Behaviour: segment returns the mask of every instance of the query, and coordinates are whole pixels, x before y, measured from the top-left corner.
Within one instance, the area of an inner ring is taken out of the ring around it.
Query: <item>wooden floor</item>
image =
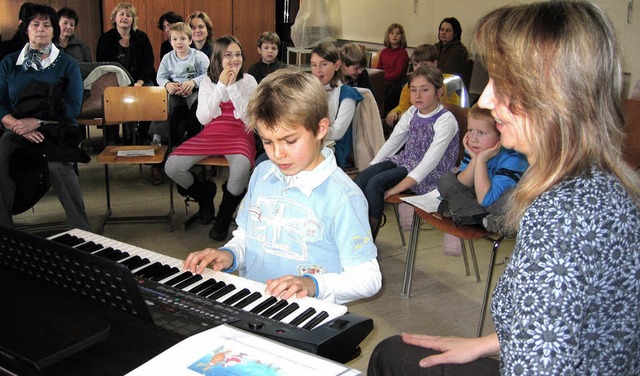
[[[389,222],[380,230],[377,242],[379,255],[378,259],[383,273],[383,288],[375,297],[349,304],[349,311],[374,319],[374,330],[361,344],[362,354],[348,364],[365,374],[369,357],[376,344],[386,337],[403,332],[415,332],[444,335],[475,336],[477,326],[491,243],[479,240],[476,244],[482,282],[478,283],[473,275],[466,277],[462,258],[442,255],[443,235],[436,229],[421,229],[411,298],[405,298],[400,295],[405,260],[406,248],[401,245],[392,208],[388,207],[385,212]],[[175,192],[176,213],[173,223],[173,231],[168,231],[168,226],[162,223],[142,224],[108,224],[105,229],[104,236],[183,259],[189,252],[207,247],[223,245],[208,238],[209,226],[203,226],[196,222],[185,232],[181,227],[181,222],[188,217],[181,197]],[[131,215],[164,214],[169,208],[169,188],[167,179],[163,185],[155,186],[150,183],[150,166],[143,166],[143,177],[139,175],[139,165],[119,165],[110,167],[112,188],[112,205],[115,215]],[[95,154],[89,164],[79,166],[81,183],[88,214],[92,225],[96,226],[106,207],[104,188],[104,168],[95,161]],[[59,219],[64,221],[64,214],[55,194],[50,192],[30,211],[15,217],[15,223],[37,223]],[[509,255],[513,247],[513,240],[507,240],[503,244],[496,260],[500,261]],[[485,333],[493,331],[493,325],[488,317],[485,326]],[[503,264],[496,268],[496,280],[503,269]],[[216,207],[221,198],[219,193],[216,199]],[[188,214],[192,214],[195,210],[193,205]]]

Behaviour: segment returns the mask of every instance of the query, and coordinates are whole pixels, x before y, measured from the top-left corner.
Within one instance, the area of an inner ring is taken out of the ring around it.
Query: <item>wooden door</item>
[[[159,56],[160,46],[164,38],[164,33],[157,28],[157,21],[162,13],[172,10],[182,15],[186,19],[193,11],[203,11],[211,18],[214,28],[214,38],[230,34],[235,35],[240,41],[245,51],[245,68],[258,61],[259,57],[256,46],[257,39],[262,31],[275,31],[275,0],[156,0],[152,1],[138,0],[128,0],[138,11],[138,28],[148,34],[154,51],[155,67],[159,66],[160,60]],[[112,10],[121,1],[117,0],[102,0],[103,22],[103,32],[112,28],[110,16]]]
[[[245,56],[245,70],[260,59],[256,45],[259,35],[264,31],[275,31],[275,0],[263,0],[259,1],[251,0],[233,0],[233,33],[239,40],[244,48]]]

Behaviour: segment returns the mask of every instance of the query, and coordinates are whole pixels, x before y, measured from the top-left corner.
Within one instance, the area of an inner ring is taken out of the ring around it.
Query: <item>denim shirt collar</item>
[[[309,197],[315,188],[319,186],[334,172],[337,167],[337,164],[332,149],[324,147],[321,152],[325,159],[311,171],[302,171],[295,175],[289,176],[282,173],[274,163],[262,179],[266,180],[273,175],[281,181],[285,183],[287,189],[296,188],[300,190],[305,196]]]

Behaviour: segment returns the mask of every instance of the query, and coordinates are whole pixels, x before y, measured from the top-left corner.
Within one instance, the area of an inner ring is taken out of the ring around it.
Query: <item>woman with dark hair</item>
[[[463,81],[468,84],[469,75],[468,66],[469,54],[466,47],[462,44],[461,39],[462,29],[459,21],[453,17],[449,17],[442,20],[438,29],[438,41],[435,45],[438,52],[437,67],[444,73],[457,75],[463,78]]]
[[[162,42],[160,52],[160,61],[164,56],[164,55],[172,51],[172,47],[169,38],[169,32],[171,25],[180,22],[184,22],[184,18],[180,15],[172,11],[168,11],[170,12],[163,13],[160,17],[157,25],[158,29],[164,32],[166,37],[165,41]]]
[[[60,28],[60,35],[55,45],[72,57],[79,63],[92,61],[90,49],[86,43],[75,36],[74,33],[79,21],[79,18],[76,12],[72,8],[64,7],[57,11]]]
[[[504,224],[518,232],[514,249],[508,263],[493,292],[491,311],[497,332],[478,338],[447,337],[404,333],[385,340],[378,345],[370,358],[368,375],[640,375],[640,334],[638,327],[640,288],[640,180],[638,175],[622,158],[624,119],[621,102],[623,81],[621,56],[614,26],[602,9],[587,1],[550,1],[503,7],[490,12],[478,21],[474,38],[479,56],[484,60],[490,79],[478,102],[480,107],[490,110],[501,136],[501,146],[525,154],[530,165],[510,197]],[[499,361],[488,356],[499,355]]]
[[[28,15],[19,26],[19,32],[28,36],[28,42],[22,49],[7,56],[0,65],[0,117],[2,124],[2,133],[0,140],[0,225],[13,226],[12,215],[14,211],[17,186],[10,171],[25,168],[24,152],[28,149],[29,155],[46,155],[49,179],[56,192],[65,211],[70,227],[91,230],[87,217],[78,178],[72,162],[87,162],[89,158],[77,148],[80,138],[76,119],[80,112],[83,92],[83,84],[78,64],[68,55],[63,53],[51,42],[59,37],[60,29],[55,10],[47,5],[33,4]],[[46,100],[51,106],[41,106],[41,100]],[[13,158],[19,151],[20,157]],[[35,101],[29,98],[42,98]]]

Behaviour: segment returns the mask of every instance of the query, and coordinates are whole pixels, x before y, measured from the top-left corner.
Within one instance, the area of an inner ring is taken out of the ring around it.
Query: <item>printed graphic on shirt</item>
[[[299,276],[310,275],[322,274],[326,271],[323,269],[325,268],[320,265],[314,264],[304,264],[298,266],[298,274]]]
[[[311,209],[294,200],[290,200],[286,197],[267,197],[258,199],[256,203],[249,208],[249,218],[246,235],[261,242],[266,253],[275,255],[292,260],[303,261],[308,259],[308,244],[319,241],[323,239],[325,230],[323,224]]]
[[[194,65],[187,65],[184,69],[184,76],[188,78],[186,79],[192,79],[196,77],[196,69]]]

